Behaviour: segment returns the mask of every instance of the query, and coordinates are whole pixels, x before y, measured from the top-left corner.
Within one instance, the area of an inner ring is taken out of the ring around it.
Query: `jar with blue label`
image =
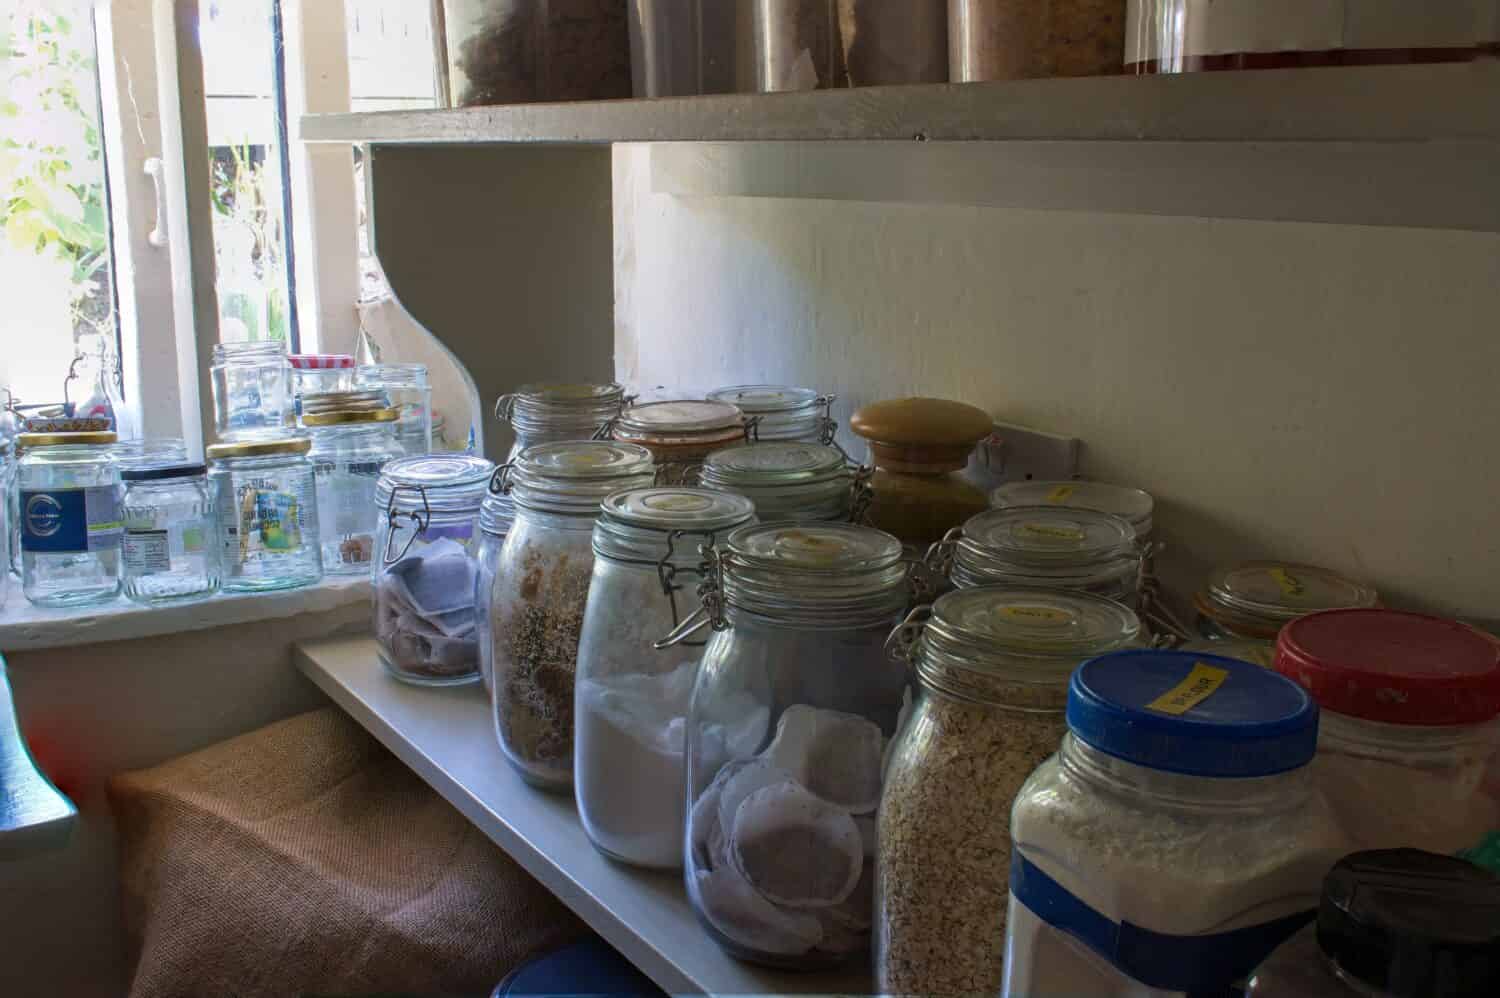
[[[247,592],[289,589],[316,583],[323,577],[313,467],[308,457],[312,442],[304,437],[219,443],[208,447],[210,489],[216,512],[215,542],[220,557],[221,587],[227,592]]]
[[[1095,658],[1075,671],[1067,694],[1068,733],[1059,752],[1041,765],[1021,789],[1011,814],[1012,852],[1003,995],[1157,996],[1225,993],[1314,917],[1324,874],[1350,849],[1308,770],[1317,745],[1318,709],[1304,689],[1270,671],[1238,660],[1183,652],[1127,651]]]
[[[386,465],[375,484],[372,511],[376,525],[373,568],[374,626],[381,662],[395,678],[418,685],[454,685],[477,680],[480,652],[478,628],[483,612],[476,612],[475,556],[479,543],[481,510],[495,466],[484,458],[467,454],[432,454],[394,459]]]
[[[37,606],[75,607],[113,600],[121,592],[121,488],[119,471],[109,448],[117,440],[114,432],[19,434],[16,446],[25,452],[17,467],[14,487],[19,525],[23,594]]]
[[[125,533],[122,542],[125,597],[135,602],[152,605],[185,602],[209,597],[219,589],[218,553],[213,543],[214,510],[208,489],[204,464],[179,464],[170,466],[129,468],[122,471]]]

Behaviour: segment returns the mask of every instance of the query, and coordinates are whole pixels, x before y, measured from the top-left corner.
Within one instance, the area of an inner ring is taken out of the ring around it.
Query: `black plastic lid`
[[[177,478],[201,476],[206,474],[206,466],[202,464],[181,464],[172,466],[138,468],[122,470],[119,477],[125,482],[150,481]]]
[[[1346,974],[1396,998],[1493,998],[1500,993],[1500,877],[1465,860],[1411,849],[1358,852],[1339,861],[1325,878],[1317,925],[1318,942],[1324,953]]]

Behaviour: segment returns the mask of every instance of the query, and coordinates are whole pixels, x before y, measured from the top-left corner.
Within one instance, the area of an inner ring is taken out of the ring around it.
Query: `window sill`
[[[98,606],[63,609],[38,608],[25,601],[13,576],[5,607],[0,610],[0,652],[20,652],[146,638],[167,634],[290,617],[306,613],[325,612],[369,600],[371,591],[368,576],[331,577],[311,587],[267,593],[219,594],[207,600],[165,607],[144,607],[124,599]]]

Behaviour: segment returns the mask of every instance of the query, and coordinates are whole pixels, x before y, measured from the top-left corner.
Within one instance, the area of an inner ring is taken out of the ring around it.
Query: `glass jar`
[[[117,441],[114,432],[44,434],[24,433],[16,436],[17,449],[24,452],[16,467],[14,490],[19,521],[23,595],[37,606],[74,607],[112,601],[121,591],[121,545],[120,476],[110,448]]]
[[[10,496],[12,480],[11,442],[8,438],[0,437],[0,609],[2,611],[8,599],[11,585],[11,500]]]
[[[1243,994],[1249,998],[1487,998],[1500,993],[1500,877],[1463,859],[1411,849],[1360,852],[1340,860],[1324,880],[1317,921],[1277,949],[1255,972]]]
[[[277,435],[294,423],[291,389],[291,379],[285,344],[279,341],[254,341],[216,344],[213,350],[211,369],[211,386],[214,399],[217,434],[221,440],[232,440],[252,436]]]
[[[185,442],[180,438],[156,438],[148,440],[137,439],[117,442],[114,446],[113,453],[117,464],[122,471],[159,468],[189,464],[189,460]]]
[[[477,606],[481,608],[475,619],[478,645],[480,674],[486,693],[492,695],[493,659],[493,637],[490,626],[491,613],[485,612],[504,543],[514,521],[515,508],[507,494],[495,490],[496,483],[492,481],[491,489],[482,502],[479,521],[481,535],[476,560],[475,585]]]
[[[1115,515],[1130,523],[1138,540],[1143,544],[1149,542],[1154,524],[1154,499],[1149,493],[1137,488],[1090,481],[1051,481],[1027,480],[1005,483],[990,493],[990,506],[999,509],[1021,506],[1055,506],[1067,510],[1086,509]]]
[[[1069,676],[1081,661],[1137,643],[1141,624],[1127,607],[1098,597],[1052,590],[988,586],[951,592],[916,610],[889,636],[890,655],[911,666],[916,682],[916,699],[887,756],[885,791],[879,815],[879,855],[876,890],[876,980],[881,994],[998,994],[1002,980],[1002,952],[1010,863],[1010,806],[1017,792],[1039,763],[1056,751],[1065,731],[1064,712]]]
[[[302,410],[302,401],[305,396],[350,390],[353,386],[355,360],[351,354],[291,354],[288,358],[292,374],[292,387],[295,410],[300,417]]]
[[[1194,602],[1199,614],[1198,627],[1204,637],[1250,639],[1272,645],[1283,625],[1301,616],[1327,609],[1376,606],[1379,600],[1375,590],[1330,570],[1314,566],[1272,561],[1253,561],[1215,572],[1205,589],[1194,595]]]
[[[207,448],[210,490],[216,513],[216,544],[220,560],[221,588],[227,592],[247,592],[289,589],[316,583],[323,575],[314,471],[308,456],[312,443],[307,437],[253,440],[214,444]]]
[[[831,446],[800,442],[771,442],[737,446],[715,451],[706,457],[699,475],[702,487],[744,496],[753,501],[760,520],[853,521],[869,502],[869,470],[851,467],[841,452]]]
[[[474,682],[479,676],[480,647],[477,606],[475,557],[479,547],[481,509],[495,465],[473,454],[436,454],[394,459],[384,466],[374,490],[372,512],[378,525],[374,546],[373,596],[374,628],[382,663],[395,678],[419,685],[454,685]]]
[[[989,507],[983,493],[958,474],[965,466],[976,444],[992,432],[992,420],[983,410],[959,402],[927,398],[906,398],[877,402],[855,411],[850,422],[852,432],[868,441],[875,469],[871,483],[872,497],[866,516],[871,525],[892,533],[919,553],[943,538],[948,531]]]
[[[682,865],[684,734],[689,699],[697,669],[699,650],[683,643],[658,650],[655,645],[697,609],[696,586],[701,580],[699,547],[754,518],[754,506],[745,497],[697,489],[665,487],[618,492],[605,500],[593,531],[594,565],[577,658],[575,783],[580,820],[594,846],[616,860],[645,867],[676,870]],[[744,754],[758,745],[734,746]]]
[[[821,394],[812,389],[777,385],[743,385],[724,388],[708,393],[707,400],[735,405],[746,417],[754,420],[753,437],[759,441],[796,441],[825,444],[831,444],[838,427],[831,417],[831,406],[837,399],[837,395]]]
[[[711,939],[736,958],[786,967],[828,966],[855,958],[869,949],[875,848],[875,813],[881,794],[883,749],[896,730],[904,685],[903,669],[883,654],[884,640],[910,600],[909,567],[897,538],[867,527],[827,523],[770,523],[737,528],[708,552],[704,620],[713,627],[695,683],[687,725],[687,814],[685,877],[689,899]],[[688,635],[695,620],[671,637]]]
[[[1421,3],[1398,3],[1363,0],[1321,0],[1315,3],[1227,3],[1217,0],[1130,0],[1125,45],[1125,71],[1140,73],[1174,73],[1213,70],[1288,68],[1315,66],[1429,63],[1469,61],[1500,52],[1500,23],[1491,0],[1427,0]]]
[[[355,371],[355,388],[374,389],[384,392],[386,405],[399,411],[396,429],[397,440],[406,455],[411,456],[429,454],[432,449],[431,389],[429,384],[427,367],[422,364],[377,364],[360,366]]]
[[[380,515],[375,496],[377,482],[386,463],[404,455],[396,440],[395,425],[398,415],[394,408],[364,411],[339,411],[304,414],[303,420],[312,438],[310,457],[314,468],[323,570],[325,575],[359,575],[371,571]]]
[[[1321,612],[1287,623],[1276,644],[1275,669],[1307,689],[1322,709],[1318,756],[1312,771],[1357,849],[1412,847],[1449,854],[1478,846],[1489,832],[1500,830],[1500,802],[1481,788],[1487,771],[1500,746],[1500,643],[1467,625],[1435,617],[1375,608]]]
[[[1121,72],[1125,48],[1126,0],[949,0],[949,59],[951,80],[957,82],[1105,75]]]
[[[600,100],[631,97],[631,69],[625,5],[615,0],[571,0],[567,4],[540,0],[442,0],[434,5],[434,23],[439,49],[436,60],[441,101],[445,107],[462,107],[547,101]]]
[[[896,4],[885,0],[846,0],[838,5],[841,37],[845,52],[849,86],[860,87],[867,86],[949,82],[948,0],[904,0]]]
[[[514,393],[501,396],[496,402],[495,413],[497,419],[510,425],[516,437],[507,460],[513,460],[527,447],[545,443],[597,439],[618,418],[626,401],[624,390],[619,384],[544,384],[527,386]]]
[[[1063,509],[1053,506],[1030,506],[990,510],[975,516],[928,552],[928,567],[960,589],[980,585],[1044,586],[1086,592],[1116,600],[1136,609],[1143,560],[1132,526],[1118,516],[1087,509]]]
[[[1068,731],[1059,752],[1041,765],[1021,789],[1011,813],[1012,851],[1003,995],[1157,996],[1225,993],[1313,916],[1321,878],[1349,848],[1307,769],[1316,748],[1318,709],[1302,689],[1272,672],[1237,660],[1177,652],[1125,650],[1081,665],[1070,681],[1067,709]]]
[[[633,445],[602,441],[544,444],[526,449],[506,471],[504,484],[515,506],[515,518],[502,548],[488,600],[491,633],[492,707],[497,736],[504,755],[527,782],[544,789],[566,791],[572,788],[575,678],[578,648],[593,565],[592,532],[601,501],[613,492],[650,485],[655,473],[650,452]]]
[[[754,4],[740,5],[752,20],[757,90],[761,92],[799,91],[840,87],[847,85],[844,45],[840,36],[838,13],[839,4],[823,0],[759,0]]]
[[[646,403],[625,409],[613,426],[614,439],[643,446],[651,453],[658,467],[658,485],[696,485],[701,464],[710,453],[734,443],[747,442],[751,426],[737,407],[727,403],[702,400],[678,400]]]
[[[128,469],[121,472],[124,490],[123,583],[125,596],[136,603],[156,605],[197,600],[213,595],[219,588],[218,553],[212,543],[215,511],[208,489],[204,464],[184,464],[174,466]]]

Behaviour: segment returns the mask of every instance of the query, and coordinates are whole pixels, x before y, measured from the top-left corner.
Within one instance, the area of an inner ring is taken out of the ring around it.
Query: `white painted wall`
[[[1500,235],[1448,231],[1031,211],[1003,207],[736,197],[683,197],[652,192],[649,147],[617,147],[615,155],[616,368],[625,383],[791,382],[840,393],[839,415],[878,397],[908,394],[946,395],[982,406],[1004,420],[1081,436],[1085,476],[1140,485],[1158,497],[1157,529],[1170,545],[1163,574],[1178,592],[1189,592],[1215,563],[1264,555],[1326,564],[1374,582],[1390,603],[1485,618],[1500,618],[1496,497],[1500,495],[1500,398],[1494,389],[1500,365]],[[947,174],[982,148],[933,145],[929,164],[899,178],[908,191]],[[765,168],[765,148],[745,152],[747,167]]]

